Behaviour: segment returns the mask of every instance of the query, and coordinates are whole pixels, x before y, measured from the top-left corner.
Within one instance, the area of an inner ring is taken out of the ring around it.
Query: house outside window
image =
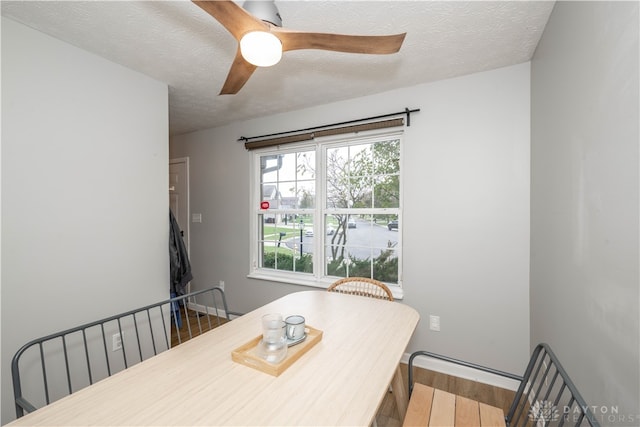
[[[279,147],[253,151],[252,226],[252,248],[250,277],[321,287],[326,287],[339,278],[356,276],[372,278],[389,284],[395,294],[401,295],[401,261],[402,257],[401,234],[401,132],[387,133],[361,137],[324,138],[305,143],[284,145]]]

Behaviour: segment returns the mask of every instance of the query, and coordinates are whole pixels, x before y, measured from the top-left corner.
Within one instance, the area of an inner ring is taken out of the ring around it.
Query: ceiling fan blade
[[[302,49],[316,49],[350,53],[377,54],[389,54],[398,52],[401,47],[407,33],[393,35],[375,36],[346,35],[340,34],[302,32],[271,26],[271,32],[275,33],[282,43],[283,47],[283,51],[288,51]]]
[[[268,8],[269,15],[275,13],[267,23],[236,4],[233,0],[191,0],[195,4],[221,23],[228,32],[239,42],[246,33],[254,31],[270,32],[278,37],[282,45],[282,52],[303,49],[316,49],[349,53],[376,54],[389,54],[398,52],[407,33],[393,35],[377,36],[344,35],[340,34],[306,32],[284,29],[269,22],[281,21],[276,6]],[[239,44],[236,55],[220,94],[236,94],[246,83],[257,67],[244,59]],[[255,7],[265,13],[262,3],[256,3]]]
[[[217,20],[239,41],[243,35],[250,31],[269,31],[269,25],[257,18],[235,3],[231,0],[218,0],[208,1],[192,0],[192,2],[208,13]]]
[[[244,86],[257,67],[254,65],[246,61],[242,56],[239,47],[226,80],[221,90],[220,95],[231,94],[235,94]]]

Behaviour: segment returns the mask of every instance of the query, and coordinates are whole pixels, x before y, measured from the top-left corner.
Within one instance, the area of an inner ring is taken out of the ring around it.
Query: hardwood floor
[[[192,310],[188,310],[188,323],[186,322],[184,310],[181,310],[181,315],[182,325],[177,331],[173,319],[171,323],[171,346],[174,347],[188,340],[212,329],[229,321],[226,318],[213,316],[209,316],[208,320],[206,314],[196,312]]]
[[[415,381],[424,384],[495,406],[503,408],[507,412],[515,393],[512,391],[436,372],[415,367]],[[378,411],[376,418],[378,427],[400,427],[402,424],[392,391],[388,391]],[[211,329],[206,316],[190,310],[188,318],[192,338],[218,326],[218,321],[221,325],[228,321],[224,318],[218,318],[210,315]],[[181,343],[190,339],[189,330],[184,318],[184,312],[182,312],[183,325],[179,330]],[[171,346],[179,345],[178,332],[172,323]],[[405,386],[408,384],[407,365],[402,363],[400,366]]]
[[[415,381],[427,385],[456,394],[494,406],[502,408],[507,413],[516,392],[480,383],[420,368],[415,368]],[[378,427],[398,427],[402,425],[392,392],[390,391],[386,395],[379,409],[376,419]],[[408,384],[407,371],[407,364],[401,364],[400,366],[405,386]]]

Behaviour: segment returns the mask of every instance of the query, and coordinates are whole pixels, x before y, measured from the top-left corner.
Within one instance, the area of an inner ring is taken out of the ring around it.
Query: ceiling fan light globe
[[[282,56],[282,43],[274,34],[262,31],[253,31],[244,35],[240,41],[240,48],[243,58],[248,62],[254,65],[262,67],[266,67],[274,65],[278,63]]]

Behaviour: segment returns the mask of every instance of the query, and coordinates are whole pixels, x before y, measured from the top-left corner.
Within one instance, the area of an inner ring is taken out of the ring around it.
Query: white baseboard
[[[200,313],[212,315],[216,315],[216,311],[215,308],[206,306],[201,304],[198,304],[191,302],[188,303],[188,308],[195,311]],[[222,309],[218,309],[217,312],[219,317],[227,317],[227,313]],[[233,320],[239,316],[229,313],[229,318]]]
[[[515,380],[468,367],[445,361],[428,357],[418,357],[414,359],[414,366],[433,371],[482,383],[514,391],[516,391],[521,382]],[[405,353],[400,362],[408,364],[410,353]]]

